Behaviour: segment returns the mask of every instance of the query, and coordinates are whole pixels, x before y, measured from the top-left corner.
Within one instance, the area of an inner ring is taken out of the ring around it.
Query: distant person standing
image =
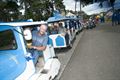
[[[100,15],[100,19],[101,23],[104,23],[105,22],[104,15],[102,12]]]
[[[118,24],[120,24],[120,11],[118,11]]]
[[[116,11],[113,11],[112,18],[112,26],[116,25],[117,23],[117,16]]]
[[[120,12],[116,11],[116,24],[119,24],[119,13]]]
[[[104,23],[105,21],[104,16],[101,16],[101,23]]]
[[[100,16],[98,15],[94,18],[96,19],[96,23],[99,23],[99,20]]]

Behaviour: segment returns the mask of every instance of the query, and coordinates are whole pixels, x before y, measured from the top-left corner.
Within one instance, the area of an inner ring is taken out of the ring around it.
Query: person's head
[[[60,25],[57,23],[58,22],[54,23],[54,27],[58,27]]]
[[[39,31],[41,35],[44,35],[46,33],[47,29],[47,25],[43,24],[41,25],[40,26],[40,30]]]
[[[63,24],[61,23],[59,23],[59,27],[63,27]]]

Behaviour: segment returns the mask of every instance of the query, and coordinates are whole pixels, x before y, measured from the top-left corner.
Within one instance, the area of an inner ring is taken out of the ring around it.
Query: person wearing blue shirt
[[[112,26],[116,25],[117,23],[117,15],[116,11],[114,11],[112,17]]]
[[[37,32],[37,30],[34,30],[32,33],[32,46],[29,48],[34,49],[32,51],[32,55],[34,59],[34,61],[33,59],[35,65],[37,63],[37,59],[38,59],[41,54],[42,56],[42,53],[46,48],[48,40],[48,36],[46,32],[47,30],[47,25],[44,25],[42,24]]]
[[[118,11],[118,24],[120,24],[120,11]]]

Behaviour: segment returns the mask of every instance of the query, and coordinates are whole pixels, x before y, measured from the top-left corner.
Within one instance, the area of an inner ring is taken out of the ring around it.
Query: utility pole
[[[77,12],[76,11],[77,5],[77,1],[75,0],[75,16]]]
[[[81,0],[79,1],[80,3],[80,13],[81,11]]]

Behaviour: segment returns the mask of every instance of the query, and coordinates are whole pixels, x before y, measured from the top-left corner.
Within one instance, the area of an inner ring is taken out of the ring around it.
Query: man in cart
[[[29,51],[33,51],[31,52],[34,59],[33,62],[34,60],[34,64],[36,64],[39,57],[40,55],[41,57],[42,53],[46,48],[48,40],[48,37],[46,32],[47,30],[47,25],[43,24],[39,27],[39,30],[33,30],[32,33],[32,46],[29,48],[33,49]]]

